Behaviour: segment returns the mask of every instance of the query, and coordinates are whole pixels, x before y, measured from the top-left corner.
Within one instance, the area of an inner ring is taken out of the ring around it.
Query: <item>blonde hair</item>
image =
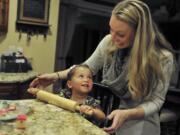
[[[153,23],[151,15],[149,8],[144,2],[137,0],[124,0],[116,5],[112,12],[112,15],[114,15],[120,20],[128,23],[135,31],[134,41],[132,45],[132,48],[130,54],[128,73],[127,77],[128,83],[128,87],[133,96],[134,99],[138,99],[145,96],[149,93],[150,88],[156,86],[159,80],[163,82],[164,82],[164,76],[162,72],[162,65],[160,61],[162,61],[161,57],[162,53],[162,49],[165,49],[170,51],[172,50],[171,46],[166,40],[162,34],[159,31],[155,24]],[[116,48],[112,45],[113,46],[110,52],[117,50],[117,48]]]

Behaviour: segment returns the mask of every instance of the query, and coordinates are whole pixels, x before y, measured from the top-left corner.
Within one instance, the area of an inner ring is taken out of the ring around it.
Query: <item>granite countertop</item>
[[[88,121],[78,114],[73,112],[68,111],[52,105],[48,104],[46,104],[35,99],[33,100],[24,100],[14,101],[12,102],[17,102],[21,105],[25,105],[30,108],[30,110],[27,115],[28,117],[26,121],[26,129],[22,130],[16,128],[16,124],[15,120],[13,121],[6,121],[0,122],[0,133],[4,135],[108,135],[108,134],[98,127],[94,125]]]
[[[17,83],[17,82],[21,83],[29,80],[34,78],[39,74],[37,72],[33,71],[29,71],[25,73],[10,73],[0,72],[0,83]]]

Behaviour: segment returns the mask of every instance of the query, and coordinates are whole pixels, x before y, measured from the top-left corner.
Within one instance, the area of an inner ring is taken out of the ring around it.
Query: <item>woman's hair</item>
[[[154,87],[156,86],[158,81],[160,80],[160,81],[164,82],[164,76],[162,70],[162,57],[160,56],[163,56],[162,49],[168,50],[172,52],[173,49],[169,43],[160,32],[153,21],[151,15],[149,8],[145,3],[139,0],[125,0],[123,1],[118,3],[115,7],[112,12],[112,15],[114,15],[120,20],[128,23],[135,31],[134,40],[133,38],[132,48],[130,53],[129,66],[127,78],[129,82],[128,83],[128,87],[134,98],[139,98],[145,96],[149,93],[149,89],[150,87]]]
[[[84,68],[89,69],[89,70],[91,73],[92,75],[92,72],[88,65],[84,64],[80,64],[78,65],[74,65],[70,70],[67,75],[67,80],[71,80],[73,76],[76,71],[77,70],[81,67]]]

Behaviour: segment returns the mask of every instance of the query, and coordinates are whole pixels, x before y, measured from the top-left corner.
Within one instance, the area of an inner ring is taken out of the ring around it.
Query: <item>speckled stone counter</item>
[[[35,99],[33,100],[23,100],[15,101],[13,102],[17,102],[20,104],[28,106],[30,109],[29,113],[27,114],[28,118],[26,122],[26,129],[24,130],[20,130],[16,128],[16,122],[12,121],[0,123],[0,134],[7,135],[109,135],[101,129],[91,123],[85,119],[81,116],[79,114],[64,110],[58,107],[52,105],[46,104]]]
[[[37,72],[33,71],[28,71],[30,72],[22,73],[10,73],[0,72],[0,83],[18,83],[16,82],[21,83],[36,77],[38,74]]]

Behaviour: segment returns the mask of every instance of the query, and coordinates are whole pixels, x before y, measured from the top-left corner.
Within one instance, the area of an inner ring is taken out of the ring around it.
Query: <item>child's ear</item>
[[[72,88],[71,81],[69,79],[67,82],[67,87],[71,89]]]

